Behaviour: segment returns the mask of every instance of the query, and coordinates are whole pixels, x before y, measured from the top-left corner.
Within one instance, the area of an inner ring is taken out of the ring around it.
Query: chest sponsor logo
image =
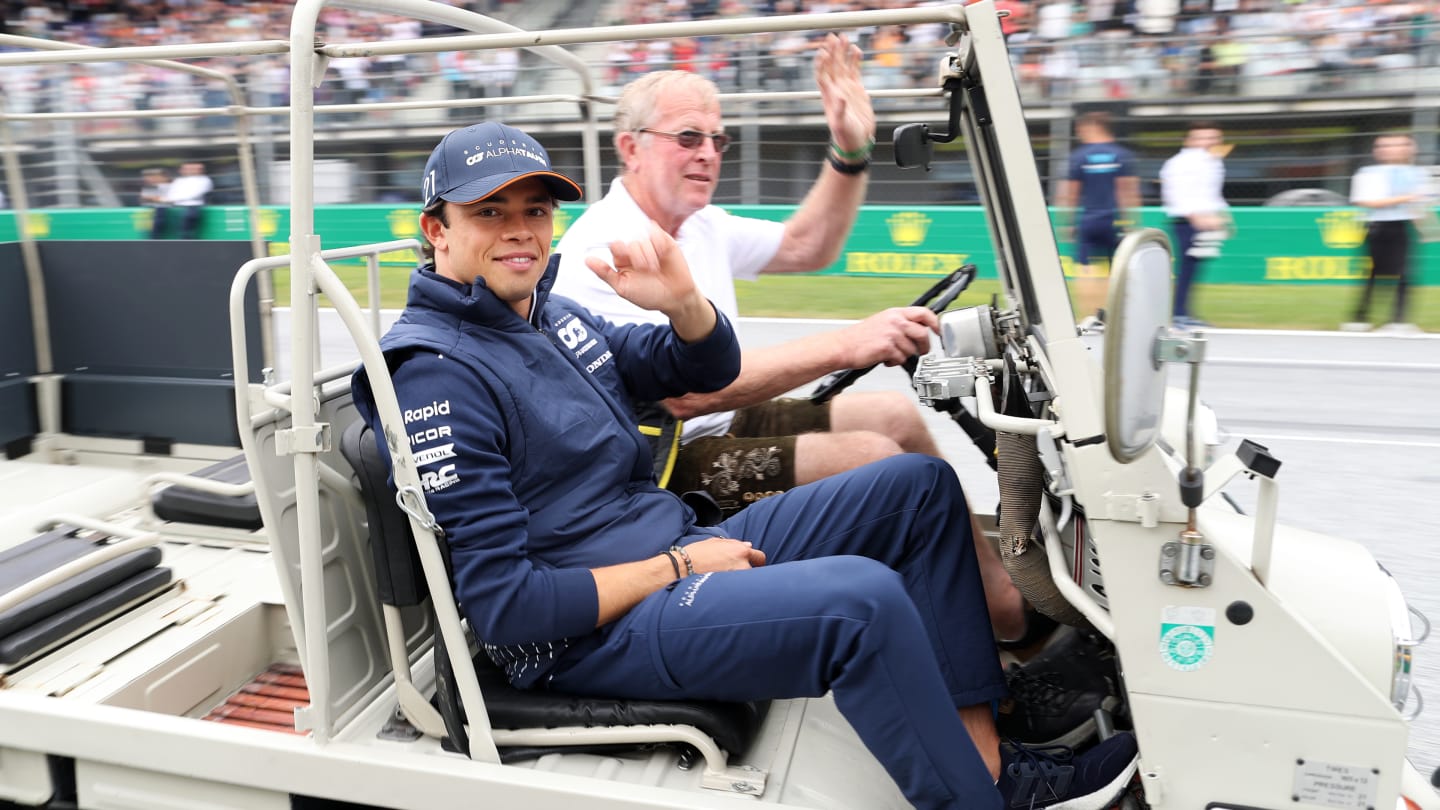
[[[413,454],[417,467],[423,467],[441,460],[452,458],[456,456],[453,442],[416,452]]]
[[[456,464],[447,464],[435,470],[423,472],[420,477],[422,488],[427,492],[437,492],[448,488],[461,481],[455,471]]]
[[[586,365],[586,371],[592,373],[602,366],[612,358],[612,352],[607,350],[593,361]]]
[[[451,415],[451,406],[448,399],[442,402],[434,401],[428,405],[414,409],[403,410],[403,418],[406,425],[414,422],[427,420],[438,415]]]
[[[572,318],[556,328],[556,335],[567,348],[574,350],[584,341],[588,338],[588,331],[578,319]]]
[[[447,438],[452,436],[451,426],[445,425],[422,429],[414,433],[409,434],[409,440],[412,448],[421,445],[434,441],[441,438]]]
[[[555,328],[555,335],[566,348],[573,351],[576,359],[584,363],[587,372],[592,373],[612,359],[612,352],[608,349],[593,360],[587,361],[585,355],[598,346],[598,338],[590,337],[588,330],[582,322],[572,316],[567,315]]]

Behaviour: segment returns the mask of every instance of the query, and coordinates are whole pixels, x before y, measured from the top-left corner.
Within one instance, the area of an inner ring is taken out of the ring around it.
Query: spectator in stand
[[[505,98],[512,94],[514,85],[518,75],[518,53],[512,49],[491,49],[477,52],[471,56],[470,62],[473,81],[469,97],[478,99]],[[503,109],[498,106],[466,109],[464,113],[474,119],[503,117]]]
[[[163,168],[149,168],[142,171],[142,185],[139,194],[139,204],[143,207],[155,209],[152,213],[152,238],[155,234],[154,217],[159,209],[166,205],[166,195],[168,191],[170,179],[168,173]]]
[[[199,162],[187,162],[181,166],[179,176],[169,183],[162,205],[155,208],[152,238],[163,240],[172,211],[180,209],[179,239],[198,239],[201,215],[206,197],[213,189],[213,181],[205,174],[204,165]]]
[[[449,51],[438,54],[438,62],[442,77],[449,86],[449,99],[467,99],[471,97],[470,63],[475,57],[473,52],[463,51]],[[451,120],[469,120],[483,118],[483,111],[475,108],[450,107],[446,116]]]
[[[1190,125],[1181,150],[1165,162],[1160,172],[1162,203],[1173,230],[1177,265],[1177,273],[1172,316],[1174,324],[1185,329],[1210,325],[1193,317],[1190,308],[1190,293],[1203,261],[1217,256],[1231,226],[1229,207],[1223,196],[1225,171],[1223,160],[1232,147],[1224,142],[1223,131],[1213,122],[1195,122]]]
[[[892,89],[901,87],[905,77],[904,73],[906,41],[900,26],[881,26],[872,38],[870,45],[872,53],[870,68],[867,72],[866,86],[873,89]]]
[[[1073,243],[1074,276],[1079,309],[1084,315],[1078,326],[1084,331],[1098,332],[1103,330],[1105,316],[1104,305],[1109,261],[1119,243],[1124,229],[1132,224],[1140,205],[1139,181],[1135,171],[1133,154],[1114,140],[1108,113],[1093,111],[1082,115],[1076,123],[1076,134],[1082,145],[1071,153],[1067,178],[1061,183],[1057,197],[1058,213],[1062,220],[1061,230]]]
[[[1409,134],[1382,134],[1374,140],[1373,151],[1375,164],[1363,168],[1352,178],[1350,202],[1365,209],[1368,223],[1365,243],[1371,260],[1371,268],[1352,321],[1341,325],[1344,331],[1366,331],[1370,329],[1369,310],[1377,278],[1393,280],[1395,289],[1391,320],[1377,331],[1405,334],[1420,333],[1419,327],[1405,321],[1409,278],[1410,256],[1416,221],[1427,213],[1423,206],[1433,202],[1428,171],[1413,165],[1416,148],[1414,139]]]
[[[1000,23],[1003,35],[1008,39],[1010,35],[1021,29],[1028,30],[1028,17],[1030,10],[1030,3],[1019,0],[996,0],[995,4],[997,9],[1004,12],[1008,12],[1007,16],[1001,18]]]

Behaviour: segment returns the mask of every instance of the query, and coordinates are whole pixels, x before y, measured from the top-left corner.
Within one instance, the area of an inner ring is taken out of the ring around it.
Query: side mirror
[[[1172,249],[1166,233],[1156,229],[1142,229],[1128,234],[1119,244],[1112,260],[1104,346],[1104,366],[1105,430],[1110,454],[1121,464],[1135,460],[1153,445],[1160,432],[1166,387],[1165,373],[1157,340],[1169,334],[1172,297]]]
[[[893,144],[896,164],[901,168],[911,168],[922,167],[929,171],[933,150],[928,124],[920,123],[900,125],[893,132]]]

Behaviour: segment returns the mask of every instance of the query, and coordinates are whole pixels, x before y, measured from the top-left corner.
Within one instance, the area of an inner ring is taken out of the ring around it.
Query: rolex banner
[[[1202,282],[1243,284],[1280,283],[1352,283],[1367,277],[1369,264],[1363,245],[1365,223],[1359,209],[1312,207],[1256,207],[1232,209],[1236,231],[1223,245],[1222,254],[1204,264]],[[976,206],[868,206],[862,210],[840,259],[823,273],[880,276],[940,276],[967,262],[976,264],[982,278],[995,276],[995,258],[982,211]],[[418,236],[417,207],[404,205],[330,205],[316,207],[315,226],[326,249]],[[26,231],[34,239],[148,239],[150,208],[93,209],[38,209],[26,215]],[[243,206],[207,206],[202,221],[202,238],[232,240],[249,238],[249,218]],[[268,206],[260,210],[259,230],[273,255],[288,253],[289,216],[286,207]],[[1417,242],[1412,263],[1415,284],[1440,286],[1440,241]],[[792,214],[793,206],[727,206],[733,213],[780,221]],[[0,242],[15,241],[19,235],[13,211],[0,211]],[[556,211],[556,239],[583,209],[583,205],[568,204]],[[1166,229],[1164,213],[1149,206],[1142,211],[1141,225]],[[1069,244],[1060,245],[1065,274],[1073,274]],[[411,260],[405,252],[381,260],[401,265]]]

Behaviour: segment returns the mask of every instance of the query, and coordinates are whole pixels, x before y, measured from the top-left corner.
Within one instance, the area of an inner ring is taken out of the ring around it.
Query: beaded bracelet
[[[679,562],[674,554],[669,550],[661,552],[669,559],[677,581],[681,578]]]
[[[693,563],[687,551],[679,545],[675,545],[670,548],[670,552],[678,554],[683,561],[685,566],[687,576],[695,574]]]
[[[827,163],[837,172],[844,175],[857,175],[867,171],[870,164],[868,158],[858,163],[848,163],[842,160],[833,153],[827,153]]]
[[[864,159],[868,159],[873,151],[875,144],[874,138],[870,138],[860,150],[850,151],[845,150],[839,147],[835,141],[831,140],[829,144],[829,149],[837,156],[845,161],[852,161]]]

